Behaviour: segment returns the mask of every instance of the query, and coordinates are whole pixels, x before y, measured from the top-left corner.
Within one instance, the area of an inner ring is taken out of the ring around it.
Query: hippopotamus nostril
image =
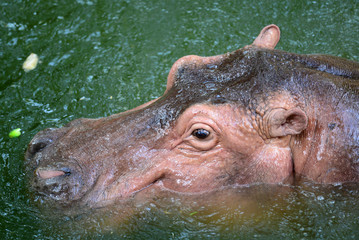
[[[28,159],[33,157],[36,153],[40,152],[52,143],[65,132],[61,129],[49,128],[38,133],[29,144],[28,147],[26,154],[26,158]]]
[[[52,139],[48,138],[37,138],[39,139],[35,139],[29,144],[28,149],[28,153],[32,155],[34,155],[39,152],[41,151],[48,145],[52,142]]]
[[[42,179],[47,179],[54,178],[60,176],[68,176],[72,173],[71,172],[68,168],[63,168],[59,170],[45,169],[37,169],[35,172],[38,177]]]
[[[63,171],[51,170],[38,170],[37,172],[36,170],[36,174],[41,178],[44,179],[53,178],[59,176],[61,176],[65,174]]]

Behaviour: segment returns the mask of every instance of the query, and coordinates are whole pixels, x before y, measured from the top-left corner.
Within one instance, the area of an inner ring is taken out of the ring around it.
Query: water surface
[[[324,53],[359,61],[359,2],[355,0],[347,1],[185,1],[135,1],[85,0],[69,1],[1,0],[0,8],[0,124],[0,238],[5,239],[82,239],[86,237],[100,239],[133,238],[192,239],[224,238],[297,239],[357,239],[359,235],[359,209],[357,202],[359,191],[357,185],[322,186],[308,183],[296,187],[283,186],[273,187],[274,194],[270,194],[259,187],[224,190],[222,195],[239,201],[230,201],[218,197],[166,195],[146,201],[133,199],[129,204],[136,212],[128,212],[127,208],[113,209],[99,213],[67,217],[50,218],[31,204],[23,171],[23,157],[27,144],[38,131],[48,127],[59,127],[74,119],[81,117],[103,117],[132,108],[162,95],[166,85],[166,77],[171,66],[180,57],[191,54],[206,56],[220,54],[237,49],[251,43],[265,25],[275,23],[281,28],[282,37],[277,49],[300,53]],[[40,62],[35,70],[25,73],[20,66],[31,53],[39,54]],[[8,134],[13,128],[22,128],[22,134],[19,138],[9,139]],[[118,215],[127,216],[125,220],[118,220]]]

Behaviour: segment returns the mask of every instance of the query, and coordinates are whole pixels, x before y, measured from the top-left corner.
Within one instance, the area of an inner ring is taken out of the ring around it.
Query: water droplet
[[[317,200],[321,201],[325,199],[324,198],[323,196],[319,196],[318,195]]]

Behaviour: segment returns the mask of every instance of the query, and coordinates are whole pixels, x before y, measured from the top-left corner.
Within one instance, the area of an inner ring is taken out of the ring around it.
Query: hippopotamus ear
[[[195,55],[189,55],[181,58],[176,61],[171,68],[171,69],[168,75],[167,81],[167,85],[165,93],[169,91],[175,83],[176,79],[180,76],[178,76],[179,69],[187,67],[191,67],[193,69],[200,68],[204,66],[209,64],[214,65],[219,64],[222,59],[223,61],[224,55],[220,55],[207,57],[203,57]]]
[[[259,35],[255,40],[252,45],[263,48],[272,49],[274,49],[278,42],[279,42],[280,36],[280,31],[279,27],[273,24],[271,25],[269,25],[262,29],[262,30]]]
[[[282,108],[278,108],[271,111],[267,117],[268,131],[270,137],[279,137],[289,135],[295,135],[300,133],[307,127],[308,119],[306,114],[302,110],[298,108],[294,108],[287,110]]]

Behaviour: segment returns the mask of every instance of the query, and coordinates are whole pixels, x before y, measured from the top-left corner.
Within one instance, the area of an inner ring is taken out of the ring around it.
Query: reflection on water
[[[43,212],[42,216],[49,216],[47,220],[56,226],[50,230],[58,236],[67,237],[73,236],[73,233],[90,238],[103,239],[113,238],[158,239],[168,239],[217,238],[241,239],[254,238],[281,238],[290,239],[294,238],[325,239],[329,238],[338,239],[351,239],[358,235],[359,229],[354,228],[359,222],[357,215],[359,208],[356,203],[359,192],[358,184],[327,186],[318,185],[306,182],[298,186],[268,185],[262,184],[251,186],[226,188],[216,192],[198,195],[186,195],[158,190],[148,190],[138,194],[128,202],[121,202],[114,206],[95,210],[88,210],[81,214],[55,218],[52,212],[48,213]]]
[[[97,239],[138,238],[173,239],[204,238],[290,238],[343,239],[358,238],[358,185],[321,186],[307,183],[294,187],[255,186],[248,188],[227,189],[212,195],[186,196],[161,192],[142,194],[118,208],[97,210],[73,216],[63,216],[34,207],[30,199],[23,170],[23,157],[25,148],[36,132],[48,127],[59,127],[76,118],[83,117],[101,117],[129,109],[160,96],[165,89],[167,74],[174,61],[187,54],[214,55],[234,50],[252,42],[262,27],[271,23],[279,25],[282,31],[282,38],[277,48],[297,53],[326,53],[359,61],[359,47],[358,29],[359,4],[357,0],[345,1],[209,1],[124,1],[97,0],[65,1],[3,0],[0,4],[0,116],[0,239],[82,239],[86,236]],[[34,70],[25,73],[21,65],[32,52],[39,56],[39,62]],[[16,128],[22,128],[22,136],[10,140],[7,133]]]

